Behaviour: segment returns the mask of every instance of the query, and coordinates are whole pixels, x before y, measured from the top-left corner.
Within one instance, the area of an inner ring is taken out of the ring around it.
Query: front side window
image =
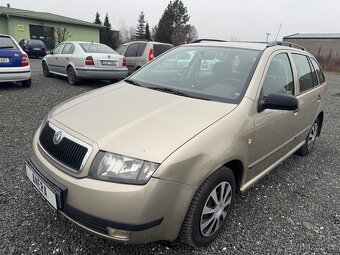
[[[60,44],[52,51],[54,55],[55,54],[60,54],[62,49],[65,44],[63,43],[61,44]]]
[[[314,81],[312,72],[307,56],[298,54],[292,54],[297,70],[297,72],[299,80],[300,88],[300,92],[303,92],[313,88],[313,83],[316,81]]]
[[[245,49],[221,47],[199,46],[182,46],[170,51],[158,58],[130,77],[130,82],[145,87],[161,91],[167,93],[171,93],[183,96],[215,101],[233,103],[238,103],[247,87],[262,51]],[[239,62],[235,68],[236,58]]]
[[[292,71],[290,62],[287,53],[282,53],[275,56],[270,63],[265,77],[263,85],[261,94],[261,98],[266,97],[271,93],[281,93],[293,95],[295,94],[294,89],[294,85]]]
[[[72,48],[73,45],[71,43],[67,43],[63,49],[61,53],[64,54],[70,54],[70,52]]]

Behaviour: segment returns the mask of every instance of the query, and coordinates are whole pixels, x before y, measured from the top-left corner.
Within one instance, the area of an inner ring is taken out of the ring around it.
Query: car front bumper
[[[128,73],[128,69],[123,68],[119,69],[109,69],[91,68],[76,68],[76,72],[78,77],[84,79],[106,79],[110,80],[111,79],[123,79],[127,77]]]
[[[30,160],[26,164],[34,171],[35,175],[39,176],[48,187],[58,191],[58,211],[76,224],[96,234],[101,236],[131,243],[135,243],[148,242],[160,240],[173,240],[177,238],[179,232],[196,187],[155,178],[151,178],[147,184],[143,185],[132,185],[115,183],[96,180],[88,178],[75,178],[58,169],[47,160],[44,157],[40,152],[38,146],[33,146],[33,154]],[[109,234],[109,228],[129,232],[129,237],[124,239],[118,238]]]
[[[0,68],[0,82],[11,82],[22,81],[27,80],[31,78],[31,75],[30,66],[26,66],[28,67],[6,67]]]

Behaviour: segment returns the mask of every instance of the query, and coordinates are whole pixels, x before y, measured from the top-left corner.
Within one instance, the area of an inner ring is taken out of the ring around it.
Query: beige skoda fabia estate
[[[237,194],[246,190],[295,152],[304,156],[312,151],[322,128],[327,91],[325,78],[315,58],[300,46],[279,42],[266,44],[262,43],[228,42],[199,40],[193,43],[174,48],[148,64],[120,83],[101,88],[64,102],[51,110],[35,134],[32,155],[26,164],[27,176],[51,206],[70,220],[88,230],[101,236],[131,243],[180,239],[194,247],[204,246],[212,242],[222,230],[234,205]]]

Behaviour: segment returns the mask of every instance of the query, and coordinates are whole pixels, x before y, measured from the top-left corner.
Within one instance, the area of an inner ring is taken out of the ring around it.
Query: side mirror
[[[53,55],[53,51],[49,51],[49,53],[47,53]]]
[[[46,51],[47,56],[48,54],[52,54],[52,51]]]
[[[263,101],[259,103],[258,110],[260,112],[266,109],[283,110],[291,111],[295,111],[299,109],[299,104],[297,98],[291,95],[284,94],[280,93],[270,93]]]

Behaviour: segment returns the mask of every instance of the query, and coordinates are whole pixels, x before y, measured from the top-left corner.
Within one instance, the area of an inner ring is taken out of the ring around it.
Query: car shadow
[[[23,87],[20,82],[6,82],[4,83],[0,83],[0,91],[3,90],[13,90],[24,89],[28,89],[27,87]]]

